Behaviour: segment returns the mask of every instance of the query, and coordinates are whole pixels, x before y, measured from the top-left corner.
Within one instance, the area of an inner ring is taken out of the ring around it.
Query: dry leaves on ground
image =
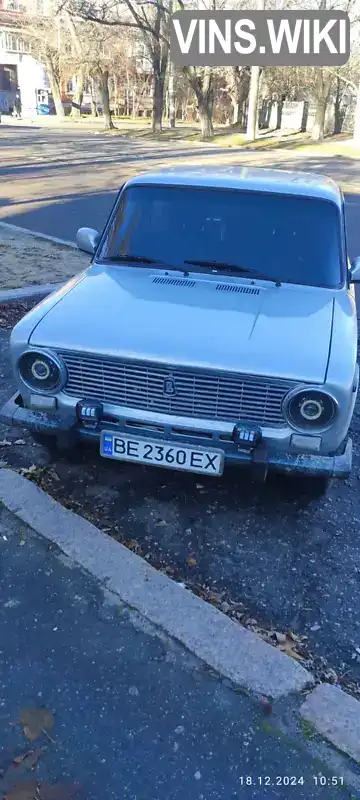
[[[30,750],[17,756],[13,759],[13,763],[17,765],[21,765],[29,770],[33,768],[37,762],[42,752],[42,748],[35,748],[34,750]]]
[[[3,798],[19,781],[19,779],[24,777],[28,771],[32,770],[36,764],[42,752],[41,748],[36,748],[36,749],[22,753],[15,757],[0,779],[0,797]],[[24,793],[26,789],[26,785],[25,784]]]
[[[52,712],[43,707],[25,708],[20,710],[20,722],[23,727],[24,734],[29,741],[35,741],[43,733],[47,734],[47,731],[51,730],[54,724],[54,717]]]
[[[36,779],[30,779],[17,784],[5,795],[5,800],[37,800],[37,789],[38,783]]]
[[[280,643],[278,647],[281,651],[290,656],[294,659],[300,661],[306,660],[306,656],[301,651],[301,642],[295,640],[291,635],[287,634],[284,642]],[[297,639],[300,637],[296,637]]]
[[[52,786],[49,784],[37,781],[36,779],[31,779],[17,784],[4,796],[4,800],[72,800],[80,790],[80,784],[74,784],[70,785],[61,783]]]
[[[38,301],[30,301],[23,303],[17,301],[15,302],[0,304],[0,328],[11,328],[32,308],[36,305]]]

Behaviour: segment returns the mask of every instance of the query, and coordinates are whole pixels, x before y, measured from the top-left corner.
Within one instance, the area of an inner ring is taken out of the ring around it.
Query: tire
[[[51,435],[44,434],[44,433],[34,430],[30,430],[30,434],[34,442],[39,445],[45,448],[51,452],[55,452],[57,449],[56,437]]]
[[[332,479],[325,477],[309,477],[305,476],[299,479],[298,478],[299,484],[300,493],[305,494],[314,499],[324,497],[326,496],[332,484]]]
[[[76,453],[76,447],[73,443],[65,441],[67,439],[58,440],[57,435],[46,434],[35,430],[31,430],[30,433],[34,442],[46,449],[51,457],[55,459],[61,456],[65,456],[69,459],[71,459],[73,453]]]

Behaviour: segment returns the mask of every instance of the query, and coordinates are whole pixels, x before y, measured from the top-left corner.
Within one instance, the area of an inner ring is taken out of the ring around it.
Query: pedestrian
[[[21,112],[22,108],[21,103],[21,98],[19,89],[17,89],[15,97],[14,107],[15,113],[16,118],[21,118]]]

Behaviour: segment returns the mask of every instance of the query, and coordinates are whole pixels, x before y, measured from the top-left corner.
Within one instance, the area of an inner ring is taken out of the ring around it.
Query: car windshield
[[[298,284],[334,288],[342,284],[342,270],[341,217],[336,205],[328,201],[305,197],[256,192],[153,185],[139,185],[125,189],[106,235],[99,258],[115,263],[118,255],[120,264],[132,257],[134,266],[143,266],[152,261],[170,267],[196,271],[203,270],[213,271],[219,262],[219,272],[225,269],[226,264],[231,265],[231,274],[235,273],[234,267],[239,266],[239,273],[251,277],[251,271],[273,280]]]

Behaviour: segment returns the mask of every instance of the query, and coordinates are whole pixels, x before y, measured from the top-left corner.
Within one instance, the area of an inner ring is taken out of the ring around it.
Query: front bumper
[[[208,442],[209,448],[215,446],[215,440],[204,441],[200,436],[189,435],[175,436],[165,426],[163,431],[151,430],[134,423],[129,426],[125,419],[116,425],[103,421],[94,428],[85,427],[75,418],[73,412],[68,415],[30,410],[19,404],[20,395],[17,391],[9,400],[0,411],[0,421],[6,424],[24,426],[43,434],[56,437],[60,446],[70,447],[80,440],[100,441],[101,430],[110,430],[115,433],[136,435],[154,440],[171,441],[179,445],[184,444],[204,447]],[[342,452],[335,455],[326,455],[307,453],[280,452],[268,449],[264,440],[253,450],[243,449],[232,440],[217,441],[216,446],[224,451],[225,463],[247,467],[260,479],[265,479],[268,470],[283,473],[345,479],[350,476],[352,465],[352,440],[348,438]]]

